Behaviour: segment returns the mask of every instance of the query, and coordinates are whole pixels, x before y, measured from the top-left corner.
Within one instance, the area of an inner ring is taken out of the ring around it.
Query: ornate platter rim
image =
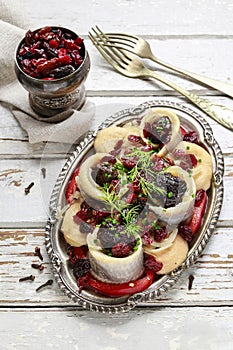
[[[202,115],[196,112],[190,108],[179,103],[165,100],[158,100],[143,103],[135,107],[122,110],[112,115],[101,124],[98,129],[87,133],[67,160],[58,177],[51,195],[49,209],[49,216],[45,230],[45,241],[48,254],[51,259],[54,276],[59,286],[64,293],[80,306],[87,309],[103,313],[113,313],[126,312],[138,305],[146,304],[149,301],[154,301],[161,295],[169,290],[177,281],[185,270],[195,262],[204,249],[216,226],[221,210],[223,199],[223,182],[224,164],[223,155],[220,147],[214,137],[211,127]],[[169,274],[165,275],[155,282],[145,291],[122,298],[111,298],[99,297],[84,291],[79,294],[73,282],[69,276],[60,247],[58,236],[60,223],[57,215],[62,206],[62,195],[64,195],[64,189],[70,176],[81,159],[83,155],[89,151],[93,145],[94,139],[98,131],[112,125],[119,125],[133,118],[138,117],[149,109],[154,107],[171,108],[178,113],[185,114],[184,120],[193,125],[198,130],[201,137],[201,141],[208,149],[212,155],[214,170],[211,192],[211,199],[206,219],[199,236],[190,250],[186,259],[180,267]]]

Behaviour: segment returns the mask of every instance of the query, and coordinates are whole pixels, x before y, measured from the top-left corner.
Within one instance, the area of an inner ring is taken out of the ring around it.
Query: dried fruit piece
[[[83,43],[83,39],[63,29],[58,29],[47,26],[37,31],[33,32],[29,29],[25,36],[25,41],[18,50],[17,59],[20,66],[25,73],[35,78],[49,80],[59,79],[73,73],[83,62],[83,54],[84,50]]]

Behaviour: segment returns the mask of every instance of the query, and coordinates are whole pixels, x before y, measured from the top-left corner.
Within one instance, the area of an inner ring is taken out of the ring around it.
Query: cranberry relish
[[[62,78],[72,73],[79,68],[83,61],[85,49],[84,48],[83,39],[67,29],[47,26],[33,32],[28,30],[22,43],[17,53],[17,60],[20,67],[25,73],[32,77],[39,79],[52,80]]]

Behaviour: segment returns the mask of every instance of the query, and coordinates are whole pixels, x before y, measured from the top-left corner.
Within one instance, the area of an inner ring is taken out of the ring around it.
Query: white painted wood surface
[[[80,309],[61,292],[56,283],[39,293],[35,292],[36,287],[53,276],[50,262],[44,247],[44,226],[47,219],[49,197],[59,172],[71,150],[69,146],[60,144],[29,144],[26,132],[20,128],[8,109],[0,104],[0,313],[0,349],[71,349],[109,350],[143,348],[178,349],[191,350],[196,349],[227,350],[232,348],[233,330],[233,223],[232,205],[233,191],[233,134],[206,116],[222,149],[225,161],[225,171],[224,182],[225,190],[223,207],[217,227],[204,252],[198,259],[197,263],[184,273],[176,285],[166,295],[162,295],[153,305],[149,303],[126,314],[110,316],[97,314]],[[30,16],[35,28],[49,24],[67,26],[84,36],[91,58],[91,71],[86,83],[88,99],[96,104],[96,115],[91,126],[92,130],[107,117],[117,111],[155,99],[166,99],[183,103],[195,109],[192,105],[165,86],[154,81],[131,80],[117,74],[105,63],[88,39],[87,33],[96,23],[106,31],[122,31],[146,37],[158,57],[177,66],[224,81],[233,82],[233,2],[229,0],[173,0],[165,1],[119,0],[112,2],[105,0],[88,0],[82,3],[72,0],[31,1],[24,0],[20,2],[24,12]],[[161,73],[187,89],[208,98],[213,102],[233,108],[233,101],[219,92],[166,72],[162,68]],[[31,263],[39,261],[33,254],[36,245],[40,247],[45,260],[45,270],[41,273],[34,271],[36,278],[34,282],[19,283],[18,278],[32,273]],[[24,188],[32,181],[36,182],[30,194],[25,197]],[[189,274],[195,276],[191,291],[187,290]],[[46,168],[46,178],[42,177],[41,168]],[[151,68],[160,68],[146,60]]]

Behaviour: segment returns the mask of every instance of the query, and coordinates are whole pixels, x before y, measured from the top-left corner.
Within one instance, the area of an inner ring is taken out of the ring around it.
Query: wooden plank
[[[56,283],[37,294],[35,289],[40,285],[49,279],[53,278],[51,267],[51,263],[46,251],[44,243],[44,230],[18,230],[0,230],[0,245],[1,249],[0,258],[0,278],[1,282],[0,305],[5,306],[40,306],[51,305],[56,306],[67,305],[75,305],[68,297],[63,294]],[[209,305],[213,306],[220,305],[233,305],[232,297],[233,287],[233,255],[232,250],[233,240],[231,228],[218,228],[209,241],[205,250],[194,265],[184,272],[182,276],[175,286],[167,293],[158,298],[154,304],[157,306],[186,306]],[[45,268],[42,272],[31,268],[31,264],[40,262],[39,258],[33,254],[36,246],[40,247]],[[37,277],[33,282],[28,281],[19,283],[18,278],[33,274]],[[194,277],[192,289],[188,291],[188,280],[191,273]]]
[[[28,0],[23,0],[24,10],[28,14],[31,21],[35,23],[35,28],[49,24],[66,26],[76,31],[81,35],[86,34],[90,28],[96,24],[100,25],[107,31],[119,32],[120,31],[160,36],[173,35],[201,35],[199,34],[226,35],[232,35],[232,18],[233,10],[231,0],[223,1],[199,0],[194,2],[182,0],[178,1],[169,0],[165,2],[163,0],[151,1],[146,4],[141,0],[118,1],[113,3],[106,0],[87,0],[84,6],[74,6],[73,0],[67,0],[66,6],[61,6],[54,0],[37,2],[33,3]]]
[[[8,309],[0,310],[1,330],[0,329],[1,343],[4,349],[32,349],[39,350],[43,348],[50,349],[77,349],[98,350],[142,349],[146,344],[146,349],[153,350],[155,346],[161,349],[182,349],[191,350],[195,349],[204,350],[208,349],[215,350],[231,350],[232,346],[233,326],[232,320],[233,312],[232,308],[209,308],[205,307],[189,308],[149,308],[140,310],[136,309],[127,314],[105,315],[81,311],[74,308],[65,309],[61,308],[41,310],[29,309],[16,310]]]
[[[161,40],[157,39],[148,39],[154,54],[164,61],[187,70],[194,72],[227,82],[232,82],[233,72],[231,61],[231,55],[227,55],[222,61],[222,52],[233,50],[233,39],[197,39],[185,40],[181,38],[166,40]],[[148,81],[137,79],[131,79],[120,75],[108,64],[93,45],[92,43],[87,40],[85,40],[91,59],[91,70],[86,82],[86,86],[89,95],[93,96],[98,95],[98,96],[107,95],[113,91],[119,95],[127,95],[132,91],[134,95],[145,96],[149,94],[162,96],[168,94],[178,94],[165,85],[152,79]],[[220,93],[203,85],[195,83],[189,79],[183,79],[175,73],[168,74],[166,69],[150,61],[146,60],[144,63],[150,68],[180,86],[197,94],[210,95]]]
[[[22,130],[15,118],[4,108],[0,106],[0,115],[3,115],[0,119],[0,151],[1,159],[18,158],[49,158],[53,157],[58,158],[64,157],[71,149],[69,145],[58,143],[45,143],[29,144],[26,132]],[[159,98],[154,96],[146,96],[137,97],[133,96],[123,97],[89,97],[89,100],[95,104],[95,115],[89,129],[93,130],[99,126],[104,120],[115,113],[128,108],[134,107],[144,102],[161,100],[178,102],[192,109],[203,116],[208,121],[212,128],[215,137],[225,155],[233,153],[233,146],[231,142],[229,142],[232,136],[232,132],[220,125],[198,109],[181,98],[165,96]],[[225,105],[226,107],[233,108],[231,99],[221,97],[211,97],[210,99],[212,103]]]

